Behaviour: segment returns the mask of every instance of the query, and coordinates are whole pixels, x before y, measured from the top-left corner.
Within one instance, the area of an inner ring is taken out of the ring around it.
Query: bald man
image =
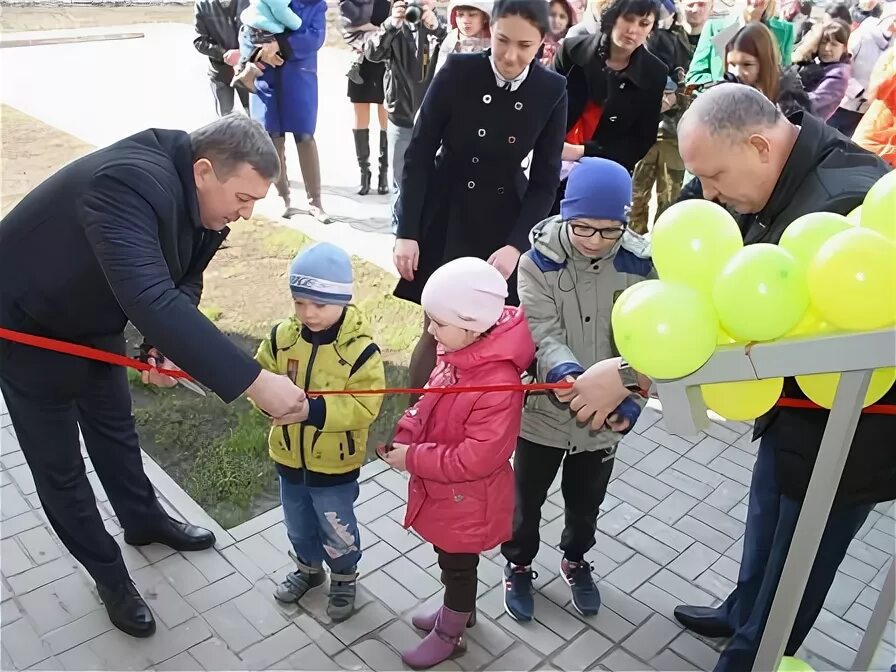
[[[806,213],[824,211],[846,214],[859,205],[870,187],[889,170],[886,164],[813,116],[804,113],[787,118],[757,90],[737,83],[710,88],[696,100],[679,124],[679,148],[686,168],[700,180],[705,199],[717,200],[739,213],[739,222],[746,243],[777,243],[788,224]],[[685,627],[708,637],[731,637],[715,671],[751,670],[819,448],[828,411],[779,408],[757,420],[753,438],[761,439],[752,479],[743,552],[737,586],[719,608],[679,606],[674,615]],[[812,627],[849,545],[876,503],[896,499],[896,452],[892,448],[892,438],[896,433],[896,417],[862,415],[837,495],[785,653],[793,656]],[[786,396],[803,397],[792,379],[785,384]],[[891,389],[882,403],[896,403],[896,393]]]

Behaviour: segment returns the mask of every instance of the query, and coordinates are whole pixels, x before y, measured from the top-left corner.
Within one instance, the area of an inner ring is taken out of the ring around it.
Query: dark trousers
[[[443,604],[449,609],[463,613],[470,613],[475,610],[477,590],[477,569],[479,561],[479,554],[457,553],[448,553],[434,546],[436,552],[438,556],[438,563],[441,569],[441,579],[445,589]]]
[[[562,475],[561,488],[564,499],[565,526],[561,536],[560,547],[568,560],[578,562],[595,543],[596,522],[600,507],[605,497],[614,462],[613,456],[606,451],[583,452],[570,455],[567,450],[540,445],[519,437],[513,461],[515,476],[515,507],[512,539],[502,545],[502,554],[512,564],[526,566],[531,564],[539,549],[540,537],[541,510],[553,480],[562,463]]]
[[[800,511],[802,502],[781,495],[775,480],[775,437],[773,424],[761,441],[752,477],[742,559],[736,588],[719,608],[720,618],[726,620],[735,633],[726,646],[715,668],[716,672],[748,672],[752,667],[780,578]],[[785,651],[785,655],[794,655],[813,626],[850,543],[865,521],[874,505],[863,504],[836,507],[831,511]]]
[[[852,137],[864,115],[863,113],[858,112],[838,107],[832,116],[827,120],[827,124],[839,131],[848,138]]]
[[[31,471],[42,506],[53,529],[70,552],[87,570],[97,583],[112,586],[126,579],[128,574],[118,545],[105,529],[88,479],[80,449],[78,431],[80,427],[89,456],[121,525],[127,530],[141,532],[161,523],[166,516],[143,469],[126,374],[122,368],[3,341],[0,350],[0,386],[22,451]]]
[[[216,107],[216,110],[219,117],[225,116],[233,112],[235,103],[235,94],[238,95],[243,108],[248,114],[249,108],[249,92],[242,88],[235,89],[231,87],[229,81],[225,82],[212,79],[210,83]],[[228,68],[228,71],[233,71]]]

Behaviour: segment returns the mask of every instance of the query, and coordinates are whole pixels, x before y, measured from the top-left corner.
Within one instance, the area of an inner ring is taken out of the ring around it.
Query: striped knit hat
[[[290,264],[289,271],[289,285],[294,299],[306,299],[320,304],[337,305],[346,305],[351,302],[353,287],[353,274],[350,256],[338,246],[321,241],[299,252]]]

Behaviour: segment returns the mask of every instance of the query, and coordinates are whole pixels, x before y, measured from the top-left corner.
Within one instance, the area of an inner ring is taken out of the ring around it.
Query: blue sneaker
[[[509,562],[504,569],[505,582],[504,599],[505,611],[514,619],[518,621],[531,621],[534,613],[534,604],[532,583],[538,574],[528,566],[511,565]]]
[[[561,562],[561,574],[566,582],[571,588],[573,606],[582,616],[593,616],[597,614],[601,605],[601,599],[599,591],[592,577],[592,565],[586,561],[576,562],[570,561],[565,558]]]

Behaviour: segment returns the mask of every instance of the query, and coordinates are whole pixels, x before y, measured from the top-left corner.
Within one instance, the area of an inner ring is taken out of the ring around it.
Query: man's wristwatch
[[[634,393],[641,394],[642,390],[641,386],[639,382],[637,372],[622,358],[619,365],[619,373],[622,384],[630,391]]]

